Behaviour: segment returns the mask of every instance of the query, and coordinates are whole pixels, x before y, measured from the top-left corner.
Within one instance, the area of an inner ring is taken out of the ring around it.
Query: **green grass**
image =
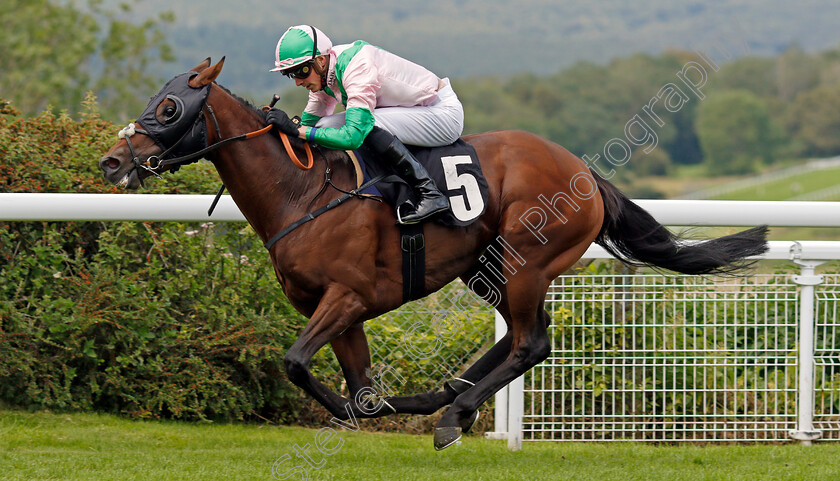
[[[834,169],[793,176],[789,178],[766,183],[750,188],[733,192],[720,196],[721,199],[732,200],[786,200],[804,194],[817,191],[835,186],[840,182],[840,169]],[[834,198],[829,198],[825,200],[837,200]]]
[[[715,198],[729,200],[787,200],[801,195],[826,189],[840,184],[840,169],[827,169],[825,170],[808,172],[773,181],[760,184],[753,187],[727,193]],[[824,200],[838,200],[839,196],[835,196]]]
[[[836,480],[840,475],[840,444],[796,445],[683,445],[526,443],[520,452],[508,452],[505,443],[469,435],[462,444],[437,453],[433,450],[431,436],[351,432],[336,428],[337,437],[321,444],[336,452],[326,457],[314,447],[318,430],[277,426],[196,424],[152,421],[132,421],[108,415],[33,413],[6,410],[0,411],[0,480],[240,480],[307,479],[301,473],[286,473],[289,467],[306,464],[295,456],[294,447],[309,444],[310,459],[321,468],[307,468],[308,480],[428,480],[451,479],[462,481],[487,480],[671,480]],[[272,465],[285,454],[292,458],[272,476]]]

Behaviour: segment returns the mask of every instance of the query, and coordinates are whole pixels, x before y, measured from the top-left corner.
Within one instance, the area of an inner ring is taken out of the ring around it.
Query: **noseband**
[[[183,165],[197,161],[206,152],[222,146],[218,144],[214,144],[213,148],[205,148],[193,153],[178,157],[166,159],[166,157],[177,148],[190,132],[188,129],[178,141],[158,155],[153,155],[148,157],[145,162],[141,162],[136,152],[130,139],[136,133],[142,134],[153,138],[149,131],[144,129],[138,128],[135,123],[130,123],[118,132],[119,139],[125,139],[130,151],[132,157],[132,161],[136,169],[143,169],[160,178],[160,171],[165,167],[173,165],[172,172],[176,171]],[[209,105],[206,105],[210,113],[218,130],[218,123],[215,118],[215,115]],[[143,185],[142,178],[139,178],[141,185]]]

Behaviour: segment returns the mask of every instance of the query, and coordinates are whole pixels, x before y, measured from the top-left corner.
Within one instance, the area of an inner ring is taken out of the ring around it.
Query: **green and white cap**
[[[316,28],[308,25],[297,25],[289,28],[280,38],[275,49],[275,67],[271,72],[286,70],[311,60],[316,56],[326,54],[332,49],[332,44],[329,38],[323,32]],[[317,40],[317,45],[313,53],[313,46]]]

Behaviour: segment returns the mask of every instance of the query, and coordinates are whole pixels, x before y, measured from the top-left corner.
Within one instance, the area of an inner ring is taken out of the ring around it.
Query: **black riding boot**
[[[375,126],[363,144],[394,165],[398,174],[419,196],[419,200],[413,212],[402,216],[401,206],[397,206],[397,214],[399,222],[403,224],[414,224],[419,222],[449,208],[449,201],[440,191],[425,169],[414,157],[401,141],[387,131]]]

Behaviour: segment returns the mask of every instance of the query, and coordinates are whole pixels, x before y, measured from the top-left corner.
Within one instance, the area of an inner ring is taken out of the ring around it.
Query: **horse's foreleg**
[[[407,396],[393,396],[384,399],[386,409],[379,409],[373,417],[396,413],[429,415],[452,403],[458,395],[464,392],[496,367],[506,358],[510,351],[512,335],[508,333],[464,373],[457,378],[446,382],[442,390]],[[367,341],[361,323],[352,326],[331,342],[331,346],[342,369],[351,397],[354,398],[363,388],[367,388],[379,397],[384,396],[389,390],[378,383],[375,387],[369,376],[371,364]],[[370,402],[378,403],[383,401],[375,399]]]
[[[460,376],[445,383],[442,390],[407,396],[397,396],[385,398],[385,402],[395,413],[429,415],[450,404],[461,394],[473,386],[501,363],[510,353],[512,335],[508,333],[477,361]]]
[[[388,397],[387,401],[398,413],[419,414],[426,415],[431,414],[452,403],[456,397],[471,387],[495,368],[509,355],[512,336],[509,332],[461,375],[457,378],[446,382],[443,390],[410,396]]]
[[[360,326],[353,325],[366,309],[356,294],[343,286],[339,286],[327,290],[302,333],[286,354],[285,359],[285,368],[290,380],[303,389],[338,419],[347,419],[351,416],[360,417],[373,417],[378,416],[381,406],[376,409],[370,407],[366,398],[360,403],[356,403],[359,393],[368,381],[365,372],[365,365],[369,365],[369,353],[365,348],[361,358],[351,362],[344,349],[348,349],[358,342],[358,333],[364,336]],[[354,400],[349,400],[332,391],[309,372],[309,363],[316,352],[327,343],[337,339],[345,332],[350,333],[347,337],[336,342],[339,347],[337,354],[342,353],[339,361],[343,370],[347,365],[347,371],[351,373],[348,386],[354,394]]]
[[[331,341],[333,351],[342,369],[351,397],[355,399],[356,395],[375,394],[369,401],[375,406],[366,406],[367,412],[376,411],[371,417],[383,416],[394,413],[415,414],[430,414],[451,403],[459,393],[466,389],[455,390],[448,385],[444,390],[409,396],[390,397],[382,399],[389,390],[382,381],[374,383],[370,376],[371,361],[367,339],[361,324],[355,324]],[[373,409],[376,405],[381,409]]]

